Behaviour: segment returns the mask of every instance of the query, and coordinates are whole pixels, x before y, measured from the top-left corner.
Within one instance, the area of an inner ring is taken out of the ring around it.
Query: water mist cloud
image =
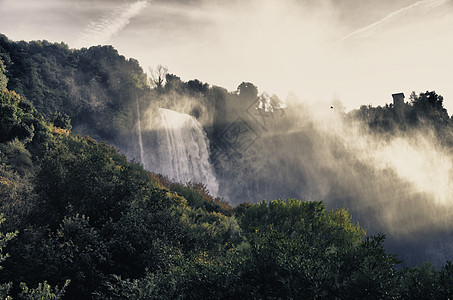
[[[441,232],[451,232],[453,211],[453,156],[450,149],[441,143],[428,125],[414,130],[396,131],[389,134],[381,134],[368,129],[368,124],[359,118],[355,119],[354,114],[346,116],[338,104],[289,102],[284,114],[279,114],[266,118],[266,130],[261,130],[256,126],[257,137],[253,144],[248,147],[238,149],[240,156],[225,159],[230,163],[221,171],[231,172],[229,183],[222,184],[224,193],[234,195],[229,199],[235,204],[245,201],[253,202],[268,199],[294,197],[305,200],[322,201],[330,208],[347,207],[355,218],[372,234],[383,232],[396,239],[415,239],[422,234],[435,235]],[[245,115],[243,120],[250,126],[254,126],[256,120]],[[230,169],[230,165],[239,165],[238,170]]]
[[[376,149],[374,154],[377,162],[377,167],[382,169],[391,168],[402,178],[409,182],[413,183],[415,191],[424,193],[433,198],[434,203],[452,207],[452,202],[451,195],[453,194],[452,171],[453,171],[451,155],[445,149],[439,148],[434,139],[421,135],[410,137],[396,137],[391,142]]]

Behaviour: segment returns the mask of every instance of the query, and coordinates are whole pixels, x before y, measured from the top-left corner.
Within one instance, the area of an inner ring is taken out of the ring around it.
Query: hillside
[[[2,298],[9,295],[16,299],[35,299],[41,297],[72,299],[279,299],[303,298],[384,299],[445,299],[453,295],[453,267],[449,261],[439,269],[427,263],[419,266],[398,268],[399,258],[384,249],[385,234],[368,234],[351,216],[346,207],[329,208],[322,201],[303,201],[290,197],[285,200],[259,201],[255,204],[243,203],[233,207],[222,199],[212,197],[202,183],[179,183],[153,172],[130,160],[109,144],[122,146],[121,151],[137,159],[137,145],[131,147],[125,138],[136,133],[137,104],[143,111],[148,105],[176,108],[197,118],[203,126],[214,148],[225,142],[224,128],[236,120],[244,104],[255,104],[258,89],[250,83],[242,83],[236,94],[195,80],[184,82],[174,75],[166,75],[166,84],[160,88],[149,89],[146,77],[136,61],[123,58],[110,46],[75,50],[64,45],[44,42],[13,42],[2,36],[0,43],[0,134],[0,209],[4,218],[1,226],[0,249],[3,256],[0,277]],[[258,131],[261,138],[248,148],[255,154],[265,145],[286,153],[276,146],[291,140],[316,141],[320,134],[313,125],[301,134],[285,136],[267,135],[263,132],[282,132],[295,120],[305,115],[288,112],[286,122],[265,123],[267,130]],[[242,180],[260,172],[249,168],[241,177],[235,177],[235,171],[224,175],[223,184],[233,183],[231,197],[242,193]],[[246,167],[249,163],[244,154],[220,148],[221,154],[243,160]],[[272,180],[261,174],[252,181],[258,188]],[[288,193],[289,183],[283,183],[275,193]],[[310,152],[310,143],[305,143],[306,155],[316,161],[316,155]],[[350,155],[339,149],[337,155],[352,159]],[[220,160],[216,170],[221,169],[226,160]],[[334,139],[323,139],[324,143],[333,143]],[[238,204],[243,198],[230,202]],[[274,107],[280,102],[274,98]],[[253,197],[259,199],[258,191]]]

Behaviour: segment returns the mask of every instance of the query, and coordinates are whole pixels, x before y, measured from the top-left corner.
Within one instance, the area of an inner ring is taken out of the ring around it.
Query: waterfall
[[[137,115],[138,125],[137,123],[138,131],[138,140],[140,152],[140,161],[143,166],[144,162],[144,152],[142,136],[141,124],[140,115],[140,110],[139,106],[138,99],[136,100],[137,110]]]
[[[176,181],[183,183],[189,182],[205,184],[211,195],[217,196],[218,190],[218,183],[212,166],[209,159],[209,142],[203,129],[201,124],[192,116],[167,109],[159,108],[158,113],[153,115],[152,128],[146,128],[148,132],[152,132],[154,143],[151,147],[145,147],[147,153],[144,154],[143,164],[145,168],[154,172],[162,174]],[[149,141],[145,138],[145,144]]]

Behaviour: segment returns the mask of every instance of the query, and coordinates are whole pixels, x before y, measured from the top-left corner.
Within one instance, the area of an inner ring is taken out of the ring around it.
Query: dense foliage
[[[70,51],[66,45],[43,42],[14,43],[1,36],[0,50],[6,69],[0,64],[0,210],[3,214],[0,224],[0,296],[18,299],[271,299],[413,299],[431,298],[446,299],[452,296],[453,268],[450,262],[439,270],[428,264],[414,268],[395,268],[399,261],[395,255],[387,253],[383,247],[384,235],[368,236],[360,225],[354,222],[346,209],[327,210],[323,202],[306,202],[295,199],[264,201],[253,205],[246,203],[233,208],[220,199],[211,197],[202,183],[181,184],[144,170],[140,165],[129,161],[113,147],[90,138],[71,133],[71,117],[75,127],[95,121],[97,135],[108,137],[114,127],[129,117],[136,98],[146,91],[143,75],[135,61],[121,58],[111,46]],[[256,87],[249,83],[242,83],[237,93],[229,94],[221,88],[211,87],[196,80],[183,83],[177,76],[167,74],[165,85],[153,91],[159,101],[168,100],[173,93],[184,93],[201,100],[189,107],[191,113],[209,124],[209,118],[203,119],[203,105],[223,106],[226,98],[236,103],[257,100]],[[89,88],[102,87],[101,92],[91,93]],[[213,125],[211,134],[215,135],[217,129]],[[113,117],[114,126],[106,122]],[[106,119],[96,115],[102,111]],[[233,105],[224,109],[238,109]]]
[[[374,132],[382,134],[393,134],[398,131],[408,131],[420,129],[429,130],[434,132],[441,142],[453,145],[453,137],[451,133],[453,128],[453,122],[443,105],[443,97],[434,91],[427,91],[418,95],[413,91],[409,97],[409,102],[387,104],[383,107],[380,106],[376,107],[362,105],[360,109],[352,111],[348,115],[349,120],[359,120],[363,122]]]
[[[32,102],[37,110],[46,117],[51,118],[57,113],[68,116],[72,121],[75,132],[89,133],[96,138],[109,140],[113,142],[119,141],[130,133],[129,128],[135,117],[135,103],[145,92],[149,91],[146,76],[136,60],[120,56],[112,46],[100,46],[77,50],[71,49],[64,43],[50,43],[46,41],[20,42],[14,42],[0,34],[0,58],[4,64],[0,65],[0,69],[4,69],[9,80],[7,88],[16,92]],[[0,77],[0,87],[4,85],[3,81]]]
[[[92,298],[107,299],[161,299],[180,298],[201,299],[224,298],[228,299],[255,298],[356,298],[371,297],[377,299],[409,298],[421,294],[449,295],[453,274],[450,263],[440,270],[429,267],[398,270],[394,268],[398,261],[394,255],[387,254],[383,247],[384,236],[365,237],[365,230],[353,222],[344,208],[327,212],[322,202],[304,202],[294,199],[240,205],[234,209],[221,201],[210,197],[202,184],[181,185],[145,171],[139,165],[130,163],[113,148],[89,138],[71,134],[41,119],[42,129],[47,135],[45,151],[33,156],[28,149],[34,149],[33,139],[19,134],[2,143],[2,156],[1,207],[6,217],[1,232],[17,232],[5,235],[2,251],[9,254],[0,273],[6,291],[16,298],[27,298],[29,294],[63,296],[68,299]],[[11,103],[8,97],[3,97],[2,103]],[[20,101],[19,96],[15,104],[17,112]],[[2,117],[2,124],[11,118]]]

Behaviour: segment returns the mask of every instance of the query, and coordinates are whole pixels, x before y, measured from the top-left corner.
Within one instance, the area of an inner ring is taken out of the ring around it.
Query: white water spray
[[[154,133],[154,137],[157,142],[153,147],[145,147],[147,152],[144,156],[143,160],[143,164],[145,168],[154,172],[162,174],[176,181],[184,183],[189,182],[205,184],[211,195],[217,196],[219,186],[214,171],[209,159],[209,143],[201,124],[192,116],[167,109],[159,108],[158,113],[152,123],[152,128],[148,129]]]
[[[138,133],[138,140],[140,151],[140,161],[143,166],[144,162],[144,152],[142,136],[141,123],[140,117],[140,112],[138,100],[136,101],[137,109],[137,117],[138,123],[137,121]]]

